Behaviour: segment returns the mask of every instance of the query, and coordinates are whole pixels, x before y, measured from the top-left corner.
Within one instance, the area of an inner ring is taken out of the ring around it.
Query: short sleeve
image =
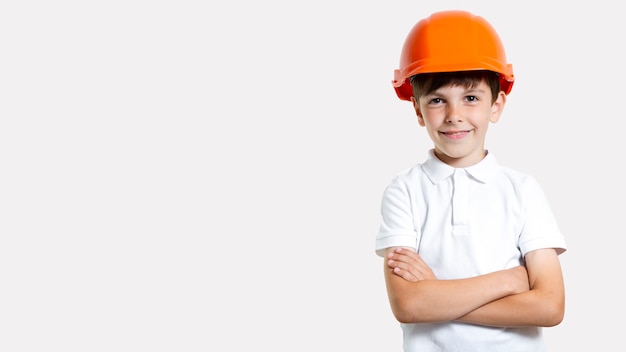
[[[418,236],[415,228],[410,195],[405,184],[400,179],[395,178],[386,188],[383,194],[381,204],[381,224],[376,239],[375,250],[377,255],[383,256],[386,248],[399,246],[406,247],[417,248],[417,240]]]
[[[545,248],[555,248],[559,254],[563,253],[567,249],[565,240],[560,230],[547,198],[537,181],[529,176],[521,189],[524,209],[524,223],[520,237],[519,245],[523,255],[533,250]]]

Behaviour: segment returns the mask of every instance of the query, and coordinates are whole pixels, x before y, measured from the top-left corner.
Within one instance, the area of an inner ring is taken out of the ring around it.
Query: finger
[[[407,263],[407,264],[423,268],[427,268],[430,272],[430,268],[426,262],[422,258],[418,253],[404,249],[406,250],[397,251],[389,255],[389,258],[397,261]]]
[[[410,282],[416,282],[419,280],[413,274],[399,267],[395,267],[393,270],[394,274]]]
[[[388,265],[393,269],[395,274],[402,277],[408,281],[414,282],[421,280],[425,277],[423,270],[428,270],[428,268],[420,268],[416,266],[401,262],[392,260],[388,260]]]
[[[398,262],[405,263],[412,266],[424,266],[426,265],[424,261],[421,258],[409,255],[393,253],[389,258]]]
[[[421,260],[421,258],[419,254],[412,250],[408,250],[403,248],[397,248],[395,251],[390,253],[391,256],[401,257],[408,258],[415,260]]]
[[[396,249],[395,251],[389,254],[388,258],[394,262],[394,267],[398,267],[402,270],[407,272],[414,277],[416,281],[419,281],[429,279],[437,279],[432,270],[419,254],[411,250],[405,249]]]

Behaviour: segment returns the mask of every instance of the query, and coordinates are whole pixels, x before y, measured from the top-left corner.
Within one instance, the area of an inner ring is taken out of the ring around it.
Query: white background
[[[600,1],[567,3],[482,1],[474,6],[464,1],[146,1],[11,1],[0,4],[0,351],[401,351],[401,332],[389,309],[382,274],[382,260],[373,251],[381,193],[394,174],[422,160],[431,145],[424,130],[417,125],[410,103],[398,100],[390,84],[405,36],[417,20],[441,9],[467,9],[488,19],[500,33],[517,78],[501,121],[491,127],[487,147],[506,165],[534,175],[544,187],[570,247],[561,257],[567,286],[567,313],[562,325],[545,330],[551,351],[612,351],[624,340],[619,322],[625,313],[619,243],[623,242],[624,181],[619,174],[624,156],[623,34],[626,30],[619,2]]]

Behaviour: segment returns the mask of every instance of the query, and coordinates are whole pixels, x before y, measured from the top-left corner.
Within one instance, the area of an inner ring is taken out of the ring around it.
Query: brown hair
[[[415,75],[410,78],[410,83],[412,87],[413,95],[417,101],[421,97],[430,93],[442,87],[450,85],[455,86],[462,86],[466,88],[472,88],[482,81],[486,82],[490,87],[492,95],[492,103],[495,101],[501,89],[500,84],[499,75],[495,72],[484,70],[477,70],[475,71],[441,72],[431,73],[426,73]]]

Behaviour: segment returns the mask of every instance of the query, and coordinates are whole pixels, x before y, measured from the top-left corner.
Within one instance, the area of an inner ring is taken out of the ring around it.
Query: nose
[[[449,123],[458,123],[463,121],[462,109],[461,108],[458,104],[449,104],[448,106],[446,118],[446,122]]]

